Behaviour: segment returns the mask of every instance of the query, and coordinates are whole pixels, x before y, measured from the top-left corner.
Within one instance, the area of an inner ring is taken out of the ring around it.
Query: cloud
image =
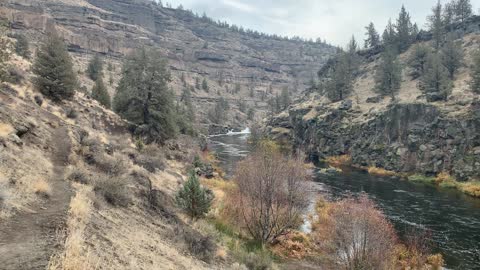
[[[431,7],[438,1],[436,0],[385,0],[262,0],[166,0],[176,6],[180,4],[199,13],[205,12],[214,19],[224,20],[237,25],[267,33],[281,35],[298,36],[315,39],[319,37],[337,45],[345,45],[353,34],[360,43],[364,38],[364,27],[371,22],[375,24],[377,31],[382,32],[389,18],[395,20],[403,3],[409,12],[413,21],[418,23],[419,27],[425,27],[425,17],[431,12]],[[473,0],[474,10],[480,6],[480,0]]]

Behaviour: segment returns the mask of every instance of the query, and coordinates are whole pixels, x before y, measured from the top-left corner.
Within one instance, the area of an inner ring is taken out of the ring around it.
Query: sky
[[[354,34],[356,39],[363,44],[365,29],[363,28],[371,22],[375,24],[378,32],[382,33],[389,18],[395,20],[403,3],[412,18],[412,22],[417,22],[420,28],[426,28],[426,16],[431,13],[431,8],[438,0],[405,0],[401,1],[395,0],[163,0],[162,3],[170,2],[173,8],[181,4],[185,9],[189,9],[199,14],[205,13],[213,19],[224,21],[262,32],[281,35],[296,36],[315,39],[320,38],[334,45],[345,46]],[[480,6],[480,0],[471,0],[476,15]]]

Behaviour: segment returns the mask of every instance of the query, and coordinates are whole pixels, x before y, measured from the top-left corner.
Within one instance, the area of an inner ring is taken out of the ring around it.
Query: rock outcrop
[[[140,46],[153,46],[162,51],[169,61],[174,78],[172,85],[179,95],[186,83],[179,80],[182,73],[188,85],[194,85],[196,78],[207,78],[210,88],[209,94],[200,90],[192,95],[202,97],[216,97],[220,95],[239,100],[249,97],[250,88],[262,93],[272,86],[274,93],[266,93],[267,98],[257,95],[253,98],[259,102],[255,107],[260,113],[268,110],[266,100],[285,86],[289,86],[293,94],[304,89],[310,79],[334,51],[333,47],[322,43],[288,40],[250,33],[236,31],[216,24],[211,19],[194,16],[190,11],[161,7],[152,1],[141,0],[9,0],[0,2],[0,17],[7,18],[16,32],[24,33],[38,41],[44,33],[55,28],[66,40],[70,51],[75,58],[78,66],[85,66],[87,61],[95,54],[100,54],[118,66],[110,91],[114,91],[114,86],[118,79],[122,58],[131,50]],[[207,117],[202,112],[213,105],[198,104],[202,120]],[[232,93],[236,84],[240,84],[243,90],[239,93]],[[86,79],[84,85],[90,87],[94,84]],[[234,125],[234,120],[226,124]],[[230,118],[235,119],[235,112]]]

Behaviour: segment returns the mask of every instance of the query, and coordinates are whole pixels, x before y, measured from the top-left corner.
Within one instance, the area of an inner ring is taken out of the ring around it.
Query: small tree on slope
[[[73,69],[72,61],[68,53],[65,45],[62,39],[55,34],[51,34],[47,38],[38,51],[36,59],[33,66],[33,71],[36,76],[33,82],[38,89],[46,96],[55,101],[59,101],[65,99],[70,99],[74,94],[75,88],[77,85],[77,79]]]
[[[210,209],[214,196],[212,192],[208,189],[202,187],[196,174],[192,170],[188,179],[184,184],[181,189],[177,192],[175,200],[177,205],[181,208],[186,211],[189,216],[193,219],[199,218],[204,216]]]
[[[470,74],[471,78],[470,85],[470,89],[475,93],[480,94],[480,50],[477,50],[473,55],[473,64],[471,68],[471,72]]]
[[[111,99],[109,94],[105,86],[101,77],[99,77],[96,82],[93,88],[92,89],[92,97],[105,107],[109,109],[110,109],[111,105]]]
[[[392,100],[395,99],[395,95],[399,90],[401,85],[402,75],[402,69],[401,65],[397,61],[395,53],[390,49],[388,49],[383,53],[380,65],[377,68],[375,75],[375,90],[379,93],[383,95],[388,95],[392,97]]]

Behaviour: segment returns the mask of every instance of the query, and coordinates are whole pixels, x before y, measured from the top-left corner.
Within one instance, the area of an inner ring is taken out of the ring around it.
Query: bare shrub
[[[94,158],[95,160],[96,167],[105,173],[114,176],[119,176],[127,172],[128,167],[128,161],[123,155],[119,154],[114,154],[113,156],[109,156],[104,154],[99,154]]]
[[[107,202],[115,206],[119,206],[124,207],[128,206],[131,200],[131,199],[128,193],[128,179],[124,177],[119,176],[115,177],[103,175],[99,175],[95,180],[95,184],[94,191],[98,194],[102,195]]]
[[[193,255],[202,260],[206,262],[210,262],[214,258],[217,247],[213,237],[207,235],[205,236],[197,231],[186,228],[182,229],[176,233],[182,235],[185,244],[189,252]]]
[[[147,147],[145,147],[141,154],[136,155],[133,160],[135,164],[136,164],[144,168],[148,171],[153,173],[154,172],[158,169],[159,170],[164,170],[166,166],[165,162],[165,158],[163,154],[162,150],[155,146],[150,145]]]
[[[384,215],[366,195],[363,195],[358,198],[351,197],[327,206],[324,213],[320,213],[318,222],[315,226],[316,229],[315,234],[320,245],[332,256],[334,261],[344,269],[387,269],[392,264],[397,240],[394,228]]]
[[[91,180],[88,174],[84,169],[80,168],[74,168],[67,177],[68,180],[83,184],[88,184],[92,181]]]
[[[238,187],[234,202],[237,206],[239,220],[253,238],[263,243],[270,242],[285,233],[290,229],[298,227],[302,221],[302,215],[308,205],[308,200],[305,194],[305,186],[308,176],[301,157],[283,156],[278,147],[274,143],[265,141],[260,143],[256,152],[239,164],[236,171],[235,180]]]

